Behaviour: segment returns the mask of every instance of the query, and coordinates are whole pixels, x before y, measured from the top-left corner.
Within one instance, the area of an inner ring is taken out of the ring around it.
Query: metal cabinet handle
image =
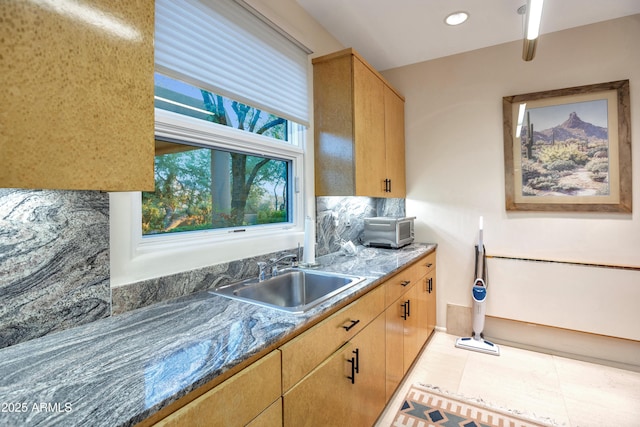
[[[359,349],[356,349],[352,352],[355,356],[348,360],[346,361],[351,364],[351,376],[346,377],[351,381],[351,384],[355,384],[355,375],[360,372],[359,371]]]
[[[351,324],[347,326],[341,326],[346,330],[344,331],[349,331],[351,329],[361,321],[359,320],[350,320]]]
[[[355,355],[355,373],[358,374],[359,372],[359,349],[355,349],[353,352]]]
[[[401,285],[401,286],[405,287],[411,283],[411,281],[410,280],[406,280],[400,283]]]
[[[428,293],[431,293],[433,289],[433,278],[429,278],[428,281]]]
[[[384,187],[384,192],[391,192],[391,179],[385,179],[384,182],[385,186]]]
[[[403,308],[403,314],[400,316],[406,321],[409,315],[408,307],[409,303],[409,300],[405,301],[407,302],[401,304],[401,305]]]
[[[350,359],[346,361],[351,364],[351,375],[346,377],[349,379],[351,383],[351,384],[355,384],[355,358],[353,357]]]

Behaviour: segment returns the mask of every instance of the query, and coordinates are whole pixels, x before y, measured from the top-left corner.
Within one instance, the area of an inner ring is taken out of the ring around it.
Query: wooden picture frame
[[[632,212],[632,189],[630,103],[629,79],[612,82],[503,97],[504,156],[505,164],[505,203],[507,211],[547,211]]]

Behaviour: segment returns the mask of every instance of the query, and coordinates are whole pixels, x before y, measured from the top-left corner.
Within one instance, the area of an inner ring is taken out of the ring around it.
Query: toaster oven
[[[414,221],[415,217],[372,217],[364,219],[363,243],[365,246],[387,248],[400,248],[414,242]]]

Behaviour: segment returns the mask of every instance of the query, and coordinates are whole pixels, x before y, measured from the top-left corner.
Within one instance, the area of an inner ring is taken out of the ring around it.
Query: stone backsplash
[[[343,242],[351,241],[355,244],[359,244],[364,230],[364,218],[380,216],[405,216],[405,199],[393,198],[345,197],[316,197],[316,239],[317,243],[316,254],[320,256],[339,251]]]
[[[211,289],[227,284],[253,277],[258,277],[258,261],[266,261],[277,258],[288,253],[296,253],[297,248],[289,251],[283,251],[234,261],[142,281],[112,288],[112,311],[115,315],[163,301],[191,294],[199,291]]]
[[[111,308],[109,274],[109,207],[108,194],[95,191],[49,191],[0,189],[0,317],[0,349],[12,345],[109,316]]]
[[[0,307],[0,348],[11,346],[28,340],[156,303],[258,275],[257,262],[275,258],[286,253],[295,253],[296,248],[211,266],[186,272],[110,288],[109,263],[109,199],[107,193],[95,191],[52,191],[0,189],[0,293],[2,300]],[[405,199],[376,199],[365,197],[318,197],[316,201],[316,255],[320,256],[339,251],[341,242],[350,240],[358,245],[364,226],[364,218],[371,216],[401,216],[405,214]]]

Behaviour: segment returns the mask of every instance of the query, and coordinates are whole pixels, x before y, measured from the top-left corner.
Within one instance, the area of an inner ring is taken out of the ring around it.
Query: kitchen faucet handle
[[[267,265],[267,263],[262,261],[258,261],[257,263],[259,270],[258,280],[261,281],[263,281],[266,277],[266,272],[265,272]]]

